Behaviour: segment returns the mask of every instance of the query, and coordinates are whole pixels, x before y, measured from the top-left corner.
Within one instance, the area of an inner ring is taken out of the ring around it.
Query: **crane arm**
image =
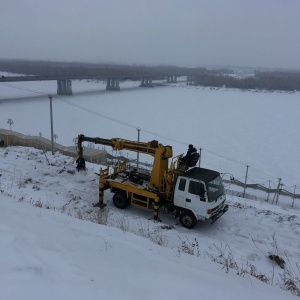
[[[156,141],[151,141],[147,143],[127,140],[116,138],[112,139],[108,139],[87,137],[81,134],[82,135],[78,135],[77,149],[79,157],[82,157],[83,151],[82,143],[86,141],[88,142],[92,142],[96,144],[101,144],[111,146],[116,150],[126,150],[148,154],[154,157],[153,164],[150,181],[150,186],[157,189],[162,190],[164,185],[163,179],[165,175],[168,170],[168,159],[173,156],[173,151],[171,146],[164,146]]]
[[[82,156],[83,152],[82,143],[86,141],[91,142],[95,144],[100,144],[110,146],[115,150],[127,150],[147,154],[154,156],[159,148],[163,148],[163,155],[162,153],[163,158],[168,158],[172,157],[172,148],[169,146],[163,146],[155,140],[151,141],[147,143],[143,142],[139,142],[121,139],[119,138],[107,139],[96,137],[94,138],[85,136],[81,134],[82,135],[78,135],[78,141],[77,143],[79,156]]]

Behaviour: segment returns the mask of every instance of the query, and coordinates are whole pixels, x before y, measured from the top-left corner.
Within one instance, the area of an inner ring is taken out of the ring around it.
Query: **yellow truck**
[[[113,199],[113,203],[117,208],[124,209],[130,205],[134,205],[147,209],[153,208],[153,216],[154,220],[159,220],[158,214],[161,207],[165,208],[170,212],[174,213],[179,219],[182,226],[190,229],[194,227],[199,220],[204,222],[208,220],[213,223],[219,218],[228,210],[228,206],[225,202],[226,198],[223,184],[219,172],[198,167],[195,167],[199,158],[198,152],[189,162],[188,165],[181,165],[180,162],[183,154],[173,157],[173,151],[171,146],[165,146],[154,140],[147,143],[127,140],[118,138],[108,139],[96,137],[90,137],[80,134],[78,136],[77,149],[79,158],[83,158],[83,142],[87,142],[109,146],[116,150],[127,150],[150,155],[154,158],[151,173],[147,174],[136,169],[132,170],[128,168],[126,162],[119,162],[111,171],[109,165],[104,169],[100,168],[99,179],[99,201],[97,205],[102,208],[105,206],[104,199],[104,191],[109,189],[114,194]],[[171,161],[169,165],[169,158]]]

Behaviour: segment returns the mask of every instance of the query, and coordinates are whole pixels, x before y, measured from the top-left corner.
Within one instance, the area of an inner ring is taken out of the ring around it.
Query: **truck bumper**
[[[228,209],[228,205],[226,204],[225,204],[223,209],[218,212],[218,214],[211,217],[211,223],[209,224],[212,224],[222,216]]]

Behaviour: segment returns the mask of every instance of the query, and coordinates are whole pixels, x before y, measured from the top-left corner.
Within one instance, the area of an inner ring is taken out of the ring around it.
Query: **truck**
[[[147,142],[133,141],[119,138],[107,139],[96,137],[89,137],[79,133],[77,140],[77,151],[79,158],[82,158],[84,149],[83,142],[87,142],[101,145],[110,146],[115,150],[126,150],[151,155],[153,159],[152,169],[147,173],[137,169],[129,169],[126,161],[120,161],[111,167],[108,163],[106,168],[100,168],[99,174],[99,197],[97,205],[101,208],[105,208],[104,197],[104,192],[109,189],[113,194],[113,204],[120,209],[124,209],[131,205],[137,206],[146,209],[153,209],[153,219],[159,221],[159,211],[162,207],[170,213],[174,213],[175,218],[179,217],[180,224],[184,227],[190,229],[194,227],[198,221],[214,223],[218,219],[228,210],[228,206],[225,202],[226,198],[221,176],[219,172],[213,170],[197,167],[196,166],[200,154],[196,152],[192,158],[184,165],[180,164],[183,154],[173,157],[173,151],[172,146],[164,146],[155,140]]]

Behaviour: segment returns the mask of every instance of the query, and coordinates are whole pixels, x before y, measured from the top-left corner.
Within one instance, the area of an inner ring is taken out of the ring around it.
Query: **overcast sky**
[[[225,65],[259,67],[300,68],[300,0],[83,0],[0,0],[0,58],[40,59],[62,61],[107,62],[131,64],[148,64],[152,65],[167,64],[192,67]]]

